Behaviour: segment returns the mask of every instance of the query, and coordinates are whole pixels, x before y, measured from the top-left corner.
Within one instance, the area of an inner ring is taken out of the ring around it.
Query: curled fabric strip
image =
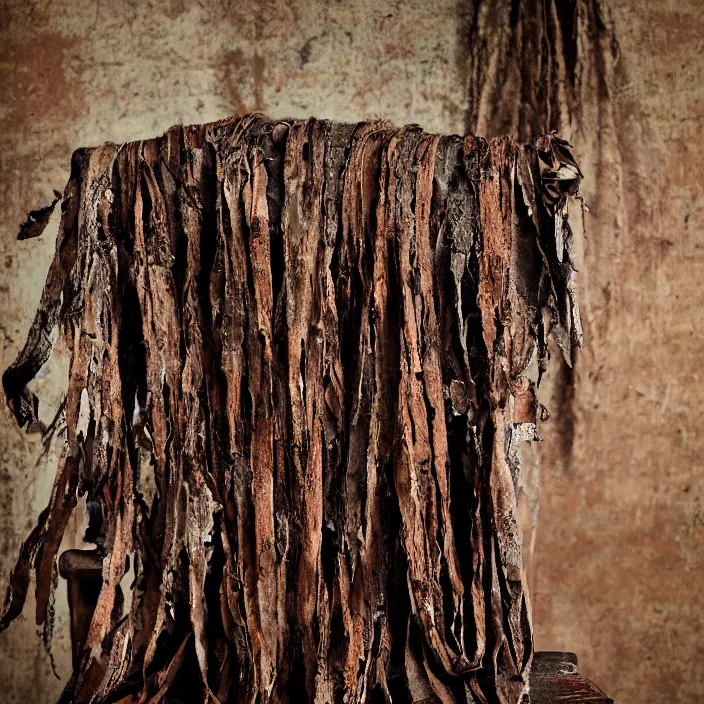
[[[546,362],[550,334],[568,356],[582,338],[574,286],[566,202],[581,178],[567,144],[552,134],[529,144],[426,134],[417,126],[396,129],[381,121],[349,125],[317,120],[277,122],[253,115],[202,126],[174,127],[161,138],[76,152],[64,197],[56,254],[25,349],[3,376],[4,393],[20,425],[39,431],[38,401],[26,387],[48,358],[55,327],[70,353],[64,448],[51,498],[19,556],[0,621],[2,630],[20,613],[34,573],[38,625],[48,624],[58,546],[79,496],[93,505],[91,530],[103,561],[103,583],[80,661],[61,699],[67,702],[401,702],[414,701],[518,703],[527,690],[533,641],[516,512],[519,472],[515,443],[536,433],[535,383]],[[129,607],[124,607],[120,588],[129,562],[135,571]]]

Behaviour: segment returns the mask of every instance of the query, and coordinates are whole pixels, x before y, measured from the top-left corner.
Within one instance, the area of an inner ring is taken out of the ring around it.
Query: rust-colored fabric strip
[[[535,370],[545,368],[548,334],[569,354],[581,335],[570,262],[571,235],[564,205],[580,181],[567,144],[552,135],[529,144],[426,134],[416,125],[399,130],[384,122],[275,121],[253,115],[202,126],[174,127],[161,138],[77,152],[64,197],[57,251],[25,349],[3,376],[4,391],[20,425],[42,431],[38,402],[26,386],[47,360],[55,327],[72,357],[64,413],[64,449],[50,502],[20,553],[0,622],[3,629],[22,611],[32,572],[36,579],[38,622],[48,634],[58,549],[69,517],[82,495],[96,507],[90,529],[103,561],[103,583],[80,661],[62,702],[191,702],[313,704],[432,701],[519,703],[527,688],[533,643],[515,504],[520,481],[515,444],[536,431]],[[129,564],[135,570],[130,605],[124,608],[121,583]]]

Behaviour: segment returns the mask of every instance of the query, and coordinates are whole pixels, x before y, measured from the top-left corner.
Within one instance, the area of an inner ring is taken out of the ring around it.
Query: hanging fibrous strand
[[[538,411],[534,388],[546,363],[550,334],[568,358],[582,336],[574,291],[567,200],[577,190],[580,174],[566,143],[552,134],[529,144],[426,134],[416,125],[397,130],[383,121],[348,125],[316,120],[278,122],[254,115],[201,126],[171,128],[162,138],[76,151],[64,195],[56,252],[27,345],[2,378],[7,399],[20,425],[39,431],[38,401],[26,387],[49,357],[53,329],[72,356],[62,422],[63,450],[50,502],[23,547],[10,583],[0,628],[5,628],[22,610],[32,573],[36,583],[37,624],[47,624],[59,545],[80,496],[91,506],[89,531],[102,559],[102,586],[83,647],[61,701],[70,702],[468,702],[517,704],[526,692],[532,652],[531,622],[516,513],[519,472],[517,442],[535,436]],[[119,594],[128,563],[135,572],[127,607]]]

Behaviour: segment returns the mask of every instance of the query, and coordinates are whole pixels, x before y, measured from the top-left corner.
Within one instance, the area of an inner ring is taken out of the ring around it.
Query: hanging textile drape
[[[26,346],[2,378],[7,399],[21,426],[42,431],[37,400],[26,386],[47,360],[55,327],[72,355],[63,417],[51,427],[66,440],[50,501],[24,546],[12,576],[0,628],[19,615],[34,573],[37,624],[47,624],[59,544],[78,497],[86,497],[90,536],[103,556],[103,583],[80,662],[63,696],[65,702],[421,702],[519,702],[525,692],[533,645],[515,507],[520,478],[517,443],[536,434],[535,384],[545,366],[549,334],[568,356],[582,334],[574,295],[566,198],[577,190],[580,175],[565,143],[551,135],[529,144],[426,134],[414,125],[399,130],[380,122],[345,125],[318,120],[277,122],[255,115],[196,127],[174,127],[160,138],[75,152],[64,197],[56,253]],[[135,573],[126,607],[119,596],[128,561]],[[41,210],[29,222],[49,221]]]

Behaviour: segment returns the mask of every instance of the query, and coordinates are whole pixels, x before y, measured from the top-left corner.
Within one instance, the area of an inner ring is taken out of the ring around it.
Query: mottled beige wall
[[[574,401],[552,407],[570,409],[570,415],[545,425],[546,444],[537,453],[541,487],[534,546],[529,558],[538,647],[575,650],[585,671],[620,701],[685,704],[704,698],[704,592],[698,584],[704,574],[703,437],[698,427],[704,338],[704,210],[702,206],[704,22],[696,2],[609,0],[610,13],[621,44],[613,106],[622,144],[624,209],[619,213],[592,212],[599,240],[587,239],[581,276],[588,343],[578,363]],[[4,2],[0,9],[0,365],[3,369],[13,360],[27,332],[52,252],[55,224],[38,240],[15,242],[16,229],[28,209],[44,203],[67,179],[70,154],[77,146],[155,135],[176,122],[202,122],[257,109],[275,117],[312,115],[348,120],[382,116],[398,123],[416,122],[433,131],[462,132],[466,100],[463,73],[465,12],[451,0],[365,0],[344,3],[309,0],[294,2],[90,1]],[[0,412],[0,588],[51,487],[53,461],[36,462],[40,443],[17,430],[4,407]],[[57,630],[53,650],[60,682],[34,633],[32,605],[0,640],[0,702],[54,702],[70,671],[65,589],[57,595]],[[36,383],[41,397],[57,402],[62,374],[58,362]],[[596,164],[584,153],[587,197],[598,168],[608,171],[610,163]],[[571,446],[563,440],[569,430],[575,439]]]
[[[545,440],[538,452],[541,474],[540,508],[531,574],[537,647],[569,648],[579,653],[582,667],[620,703],[687,704],[704,701],[704,434],[702,430],[704,369],[704,3],[691,0],[607,0],[606,5],[619,40],[619,55],[611,81],[613,118],[601,137],[619,148],[600,164],[576,148],[586,174],[585,196],[594,206],[589,216],[579,283],[586,340],[576,370],[573,397],[550,402],[553,411],[570,410],[543,427]],[[613,211],[601,206],[621,200],[622,208]],[[594,194],[597,175],[605,193]]]

